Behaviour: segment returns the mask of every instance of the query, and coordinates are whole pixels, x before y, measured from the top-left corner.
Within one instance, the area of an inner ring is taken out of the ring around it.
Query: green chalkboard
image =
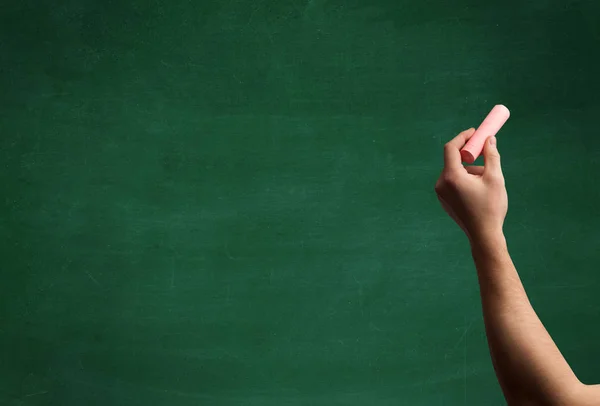
[[[344,0],[124,0],[60,0],[52,2],[5,0],[0,15],[0,405],[278,405],[503,405],[487,350],[476,279],[466,240],[439,207],[432,188],[441,166],[441,145],[461,130],[477,125],[495,103],[505,103],[514,114],[499,136],[511,204],[506,229],[510,247],[535,307],[578,375],[587,382],[599,379],[600,195],[600,140],[596,125],[600,111],[600,3],[594,0],[474,1]]]

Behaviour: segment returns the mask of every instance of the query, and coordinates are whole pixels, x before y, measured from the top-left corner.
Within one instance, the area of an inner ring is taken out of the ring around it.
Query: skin
[[[591,386],[581,383],[577,378],[533,309],[509,253],[503,230],[504,221],[508,208],[508,199],[496,140],[494,136],[487,140],[484,149],[485,166],[463,166],[459,151],[476,130],[469,128],[444,146],[444,168],[435,186],[436,193],[444,209],[462,229],[469,239],[473,258],[476,265],[488,342],[495,371],[506,399],[509,405],[521,405],[600,406],[600,385]]]

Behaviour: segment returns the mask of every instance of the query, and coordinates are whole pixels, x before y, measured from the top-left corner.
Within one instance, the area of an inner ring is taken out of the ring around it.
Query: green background
[[[560,1],[258,0],[254,1],[64,0],[52,2],[7,0],[0,9],[0,405],[500,405],[504,403],[488,356],[475,275],[466,240],[438,206],[433,187],[441,166],[441,145],[461,130],[478,124],[495,103],[507,104],[513,116],[498,137],[511,201],[506,230],[511,251],[536,309],[579,377],[586,382],[599,381],[600,250],[600,142],[597,126],[600,109],[600,3],[594,0]]]

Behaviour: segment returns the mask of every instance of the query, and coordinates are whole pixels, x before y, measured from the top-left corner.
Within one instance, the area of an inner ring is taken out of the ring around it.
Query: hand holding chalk
[[[495,136],[506,122],[510,116],[510,111],[503,105],[496,105],[491,111],[461,151],[461,155],[462,161],[470,164],[474,163],[482,151],[486,140],[490,137]]]
[[[478,244],[484,241],[502,241],[502,229],[508,206],[508,200],[502,172],[500,156],[497,147],[495,137],[488,137],[483,142],[485,161],[485,166],[464,166],[461,161],[461,152],[475,136],[476,131],[472,129],[463,132],[444,146],[444,168],[435,186],[436,193],[444,209],[466,233],[472,244]]]

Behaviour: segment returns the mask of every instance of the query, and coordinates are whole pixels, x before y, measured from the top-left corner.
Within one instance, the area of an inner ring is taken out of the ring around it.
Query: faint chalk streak
[[[237,261],[238,259],[232,256],[229,251],[228,245],[227,242],[224,246],[224,251],[227,256],[230,260]]]
[[[467,332],[472,323],[472,320],[469,326],[465,329],[464,340],[464,360],[463,364],[464,370],[463,374],[464,386],[464,405],[466,406],[467,404],[467,355],[468,339]],[[466,323],[466,315],[465,317],[465,325]]]
[[[91,280],[98,286],[102,286],[100,284],[88,271],[84,271],[90,279]]]
[[[595,286],[592,284],[587,284],[573,285],[568,284],[564,285],[549,285],[536,287],[535,289],[541,290],[562,289],[584,289],[589,288]]]
[[[445,358],[448,358],[458,347],[466,338],[467,334],[472,326],[474,319],[471,319],[471,320],[464,330],[463,333],[458,340],[452,349],[446,353]]]
[[[42,392],[38,392],[25,395],[24,397],[29,397],[41,395],[46,394],[49,392],[47,391],[40,391]]]

